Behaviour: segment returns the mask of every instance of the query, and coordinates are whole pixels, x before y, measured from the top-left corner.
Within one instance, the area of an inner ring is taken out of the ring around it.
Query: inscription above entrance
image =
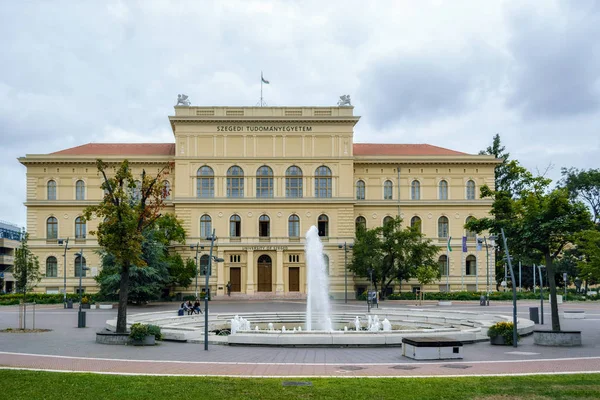
[[[305,126],[301,125],[297,126],[254,126],[232,125],[218,125],[217,128],[217,132],[312,132],[312,126]]]

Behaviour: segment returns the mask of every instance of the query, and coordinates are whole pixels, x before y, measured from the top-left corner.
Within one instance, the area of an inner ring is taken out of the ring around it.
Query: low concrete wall
[[[534,340],[534,344],[544,346],[568,347],[581,346],[581,331],[545,331],[533,330]]]
[[[114,345],[127,345],[130,341],[128,333],[118,333],[101,331],[96,333],[96,343]]]

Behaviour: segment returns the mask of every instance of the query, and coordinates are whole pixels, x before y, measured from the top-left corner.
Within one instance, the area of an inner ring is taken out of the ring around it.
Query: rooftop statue
[[[190,100],[188,100],[188,96],[184,94],[178,94],[178,97],[176,106],[182,105],[183,106],[190,106],[191,104]]]
[[[343,95],[339,97],[341,98],[340,99],[337,104],[337,105],[341,107],[344,106],[352,106],[351,103],[350,95]]]

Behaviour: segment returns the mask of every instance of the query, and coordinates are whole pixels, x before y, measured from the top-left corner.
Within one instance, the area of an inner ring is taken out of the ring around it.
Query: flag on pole
[[[476,236],[476,251],[480,251],[482,250],[483,238],[478,238],[480,237]]]
[[[450,242],[451,244],[451,239],[452,239],[450,236],[447,242],[447,249],[450,253],[452,250],[451,246]]]
[[[462,238],[462,252],[465,253],[468,251],[467,246],[467,238],[468,237],[464,236]]]
[[[265,84],[270,84],[270,82],[268,80],[264,79],[262,72],[261,70],[261,82]]]

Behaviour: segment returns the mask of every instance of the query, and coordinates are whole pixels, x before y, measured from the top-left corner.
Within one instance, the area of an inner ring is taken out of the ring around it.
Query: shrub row
[[[449,300],[478,301],[482,295],[486,294],[482,292],[473,292],[462,291],[458,292],[425,292],[424,297],[425,300]],[[386,298],[389,300],[416,300],[416,294],[409,292],[391,294]],[[575,301],[600,300],[600,296],[597,295],[586,297],[582,294],[570,293],[567,296],[567,301]],[[505,292],[494,292],[490,293],[490,300],[512,300],[513,296],[511,291]],[[527,291],[529,292],[517,292],[517,299],[522,300],[528,299],[531,300],[536,300],[540,298],[539,292],[535,293]],[[366,300],[366,293],[358,297],[359,300]],[[548,292],[544,291],[544,298],[548,301]]]

